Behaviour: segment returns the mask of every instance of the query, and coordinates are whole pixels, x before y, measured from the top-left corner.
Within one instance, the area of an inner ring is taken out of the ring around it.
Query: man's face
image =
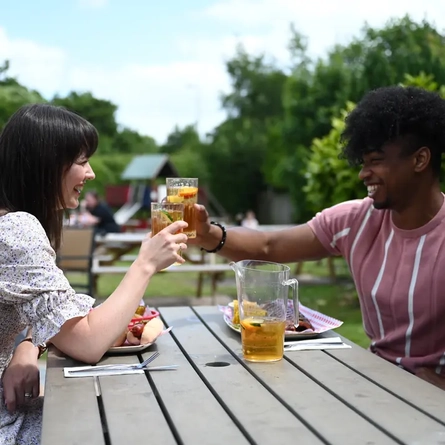
[[[85,195],[85,199],[86,205],[88,208],[93,208],[96,206],[97,202],[97,201],[94,195],[90,193],[87,192]]]
[[[363,166],[358,176],[364,183],[367,188],[369,197],[374,200],[374,207],[377,209],[387,209],[402,210],[410,199],[410,192],[415,185],[415,177],[413,155],[403,155],[400,144],[387,144],[381,151],[377,151],[366,154],[363,158]]]

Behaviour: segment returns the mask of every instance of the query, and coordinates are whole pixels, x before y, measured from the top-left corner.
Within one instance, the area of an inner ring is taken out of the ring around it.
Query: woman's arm
[[[95,308],[84,317],[76,317],[65,322],[58,333],[50,341],[60,350],[74,358],[89,363],[96,363],[126,329],[138,306],[153,275],[176,261],[184,262],[183,258],[177,254],[180,247],[183,251],[188,247],[184,243],[187,239],[186,235],[178,232],[187,226],[182,220],[172,224],[152,238],[147,237],[143,242],[138,256],[117,288],[100,306]]]

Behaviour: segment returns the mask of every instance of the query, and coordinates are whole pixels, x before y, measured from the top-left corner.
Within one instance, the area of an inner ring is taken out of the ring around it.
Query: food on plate
[[[313,330],[313,327],[311,323],[305,316],[300,313],[299,315],[298,326],[294,325],[293,321],[287,320],[286,327],[286,331],[301,332],[302,332],[309,329]]]
[[[136,323],[131,329],[132,334],[137,338],[141,338],[143,330],[144,330],[144,323]]]
[[[134,335],[130,329],[127,333],[126,338],[127,342],[131,345],[139,345],[141,344],[141,340]]]
[[[157,317],[156,317],[145,324],[140,341],[142,345],[154,342],[161,333],[163,329],[163,324],[161,320]]]
[[[286,331],[297,332],[301,332],[305,331],[309,329],[312,330],[314,329],[311,323],[305,316],[300,313],[299,316],[298,325],[294,325],[294,322],[291,316],[289,315],[293,313],[293,310],[288,311],[288,315],[286,323]],[[244,301],[243,304],[245,317],[264,317],[267,313],[267,311],[261,308],[256,302],[252,302]],[[231,320],[234,325],[240,325],[239,309],[238,300],[233,300],[232,305],[232,320]]]
[[[263,309],[255,302],[244,301],[243,303],[244,317],[259,317],[267,315],[267,311]],[[238,300],[233,300],[233,310],[232,323],[238,325],[240,324],[239,309],[239,305]]]
[[[238,300],[233,300],[233,312],[232,323],[235,324],[240,324],[239,313],[239,311]]]
[[[112,346],[112,347],[133,346],[143,345],[154,342],[158,336],[162,333],[163,327],[162,321],[156,316],[150,320],[148,320],[140,315],[135,314],[127,329],[116,339]],[[152,311],[152,313],[159,315],[156,311]]]

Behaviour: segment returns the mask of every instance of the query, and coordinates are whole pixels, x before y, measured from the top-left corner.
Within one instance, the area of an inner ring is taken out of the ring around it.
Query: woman
[[[49,342],[68,355],[78,360],[89,363],[96,363],[125,329],[139,304],[151,277],[158,271],[177,261],[184,262],[178,251],[186,248],[187,236],[179,232],[188,225],[177,221],[152,238],[148,236],[142,243],[138,256],[117,288],[103,304],[91,311],[94,301],[90,296],[75,293],[60,269],[55,265],[55,252],[60,245],[64,210],[77,208],[84,184],[95,177],[88,160],[97,148],[98,138],[95,128],[84,119],[67,110],[49,105],[38,104],[22,107],[9,120],[0,136],[0,163],[2,170],[0,177],[0,371],[2,378],[0,385],[0,444],[38,444],[40,440],[42,399],[38,397],[38,389],[36,361],[40,345]],[[13,355],[15,337],[26,327],[30,328],[27,339],[18,345]]]

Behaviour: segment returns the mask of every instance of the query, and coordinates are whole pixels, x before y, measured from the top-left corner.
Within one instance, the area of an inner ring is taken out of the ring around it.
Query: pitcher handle
[[[298,292],[298,288],[299,284],[297,279],[287,279],[289,280],[285,280],[283,284],[292,288],[292,301],[294,316],[294,325],[298,327],[299,319],[299,305]]]

